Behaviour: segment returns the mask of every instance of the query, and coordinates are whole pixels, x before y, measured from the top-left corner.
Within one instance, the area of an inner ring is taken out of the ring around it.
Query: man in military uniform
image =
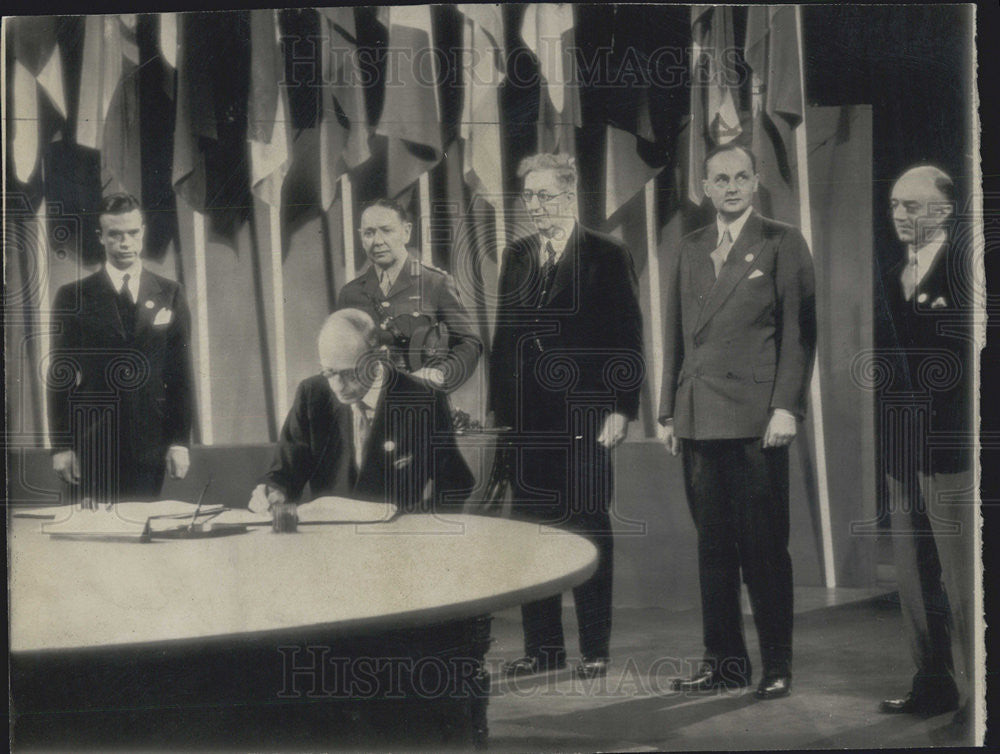
[[[448,273],[421,263],[407,248],[412,228],[405,209],[396,202],[388,199],[378,199],[368,205],[363,212],[359,231],[364,249],[371,263],[361,275],[343,286],[338,297],[337,309],[354,308],[367,312],[379,326],[381,344],[388,346],[395,365],[432,387],[450,392],[458,388],[472,375],[483,347],[472,319],[463,305],[453,278]]]

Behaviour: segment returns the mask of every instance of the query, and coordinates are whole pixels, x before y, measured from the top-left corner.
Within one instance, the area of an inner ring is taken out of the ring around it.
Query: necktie
[[[135,306],[129,288],[130,274],[126,273],[123,277],[123,282],[117,297],[117,302],[120,316],[126,333],[130,333],[134,330],[135,318]]]
[[[733,243],[729,229],[727,228],[719,245],[710,255],[713,263],[716,278],[718,278],[721,270],[728,256],[729,252],[732,247]]]
[[[354,411],[355,427],[355,441],[354,445],[355,455],[355,462],[358,469],[360,471],[364,458],[364,450],[370,434],[371,424],[370,409],[362,402],[358,402]]]
[[[380,287],[383,295],[388,296],[391,289],[392,285],[389,278],[389,273],[386,271],[381,271],[380,274]]]
[[[910,302],[916,290],[918,270],[917,261],[917,254],[914,252],[910,252],[908,263],[903,271],[902,282],[905,300]]]
[[[541,268],[541,274],[542,282],[538,305],[539,307],[543,305],[554,281],[555,273],[555,252],[550,242],[547,242],[545,250],[546,254],[546,259]]]

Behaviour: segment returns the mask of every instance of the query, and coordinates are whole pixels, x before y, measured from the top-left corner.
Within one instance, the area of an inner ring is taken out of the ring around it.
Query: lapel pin
[[[147,309],[151,309],[154,308],[154,302],[151,300],[147,300],[144,305]]]
[[[385,453],[391,453],[395,450],[396,446],[395,442],[392,440],[386,440],[383,446]]]
[[[752,254],[748,253],[744,258],[746,262],[751,262],[754,258]]]
[[[928,300],[928,295],[925,293],[920,293],[917,298],[918,303],[924,303]]]

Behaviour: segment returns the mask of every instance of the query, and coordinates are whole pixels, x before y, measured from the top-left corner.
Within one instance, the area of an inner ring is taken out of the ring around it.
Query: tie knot
[[[555,258],[555,251],[551,243],[552,242],[547,242],[545,252],[546,250],[546,262],[550,264],[554,264]]]
[[[131,278],[130,274],[126,272],[123,276],[123,283],[127,286]]]
[[[721,240],[719,246],[724,246],[732,243],[732,238],[730,229],[727,227],[724,232]]]

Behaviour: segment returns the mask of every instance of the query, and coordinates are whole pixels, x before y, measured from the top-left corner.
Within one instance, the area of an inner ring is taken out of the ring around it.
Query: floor
[[[879,714],[878,701],[907,692],[912,671],[895,595],[858,590],[806,588],[796,590],[794,683],[790,698],[757,702],[751,690],[695,697],[669,691],[669,677],[688,674],[701,655],[700,618],[698,611],[673,612],[665,609],[616,610],[612,642],[613,669],[605,679],[585,682],[575,678],[570,670],[528,678],[505,680],[498,671],[502,662],[522,654],[519,610],[494,615],[494,643],[487,658],[494,677],[489,711],[491,751],[569,752],[746,749],[890,748],[939,745],[938,730],[952,719],[950,714],[930,719]],[[565,600],[564,623],[572,668],[576,629],[569,598]],[[746,622],[751,657],[756,658],[756,638],[749,615]]]

